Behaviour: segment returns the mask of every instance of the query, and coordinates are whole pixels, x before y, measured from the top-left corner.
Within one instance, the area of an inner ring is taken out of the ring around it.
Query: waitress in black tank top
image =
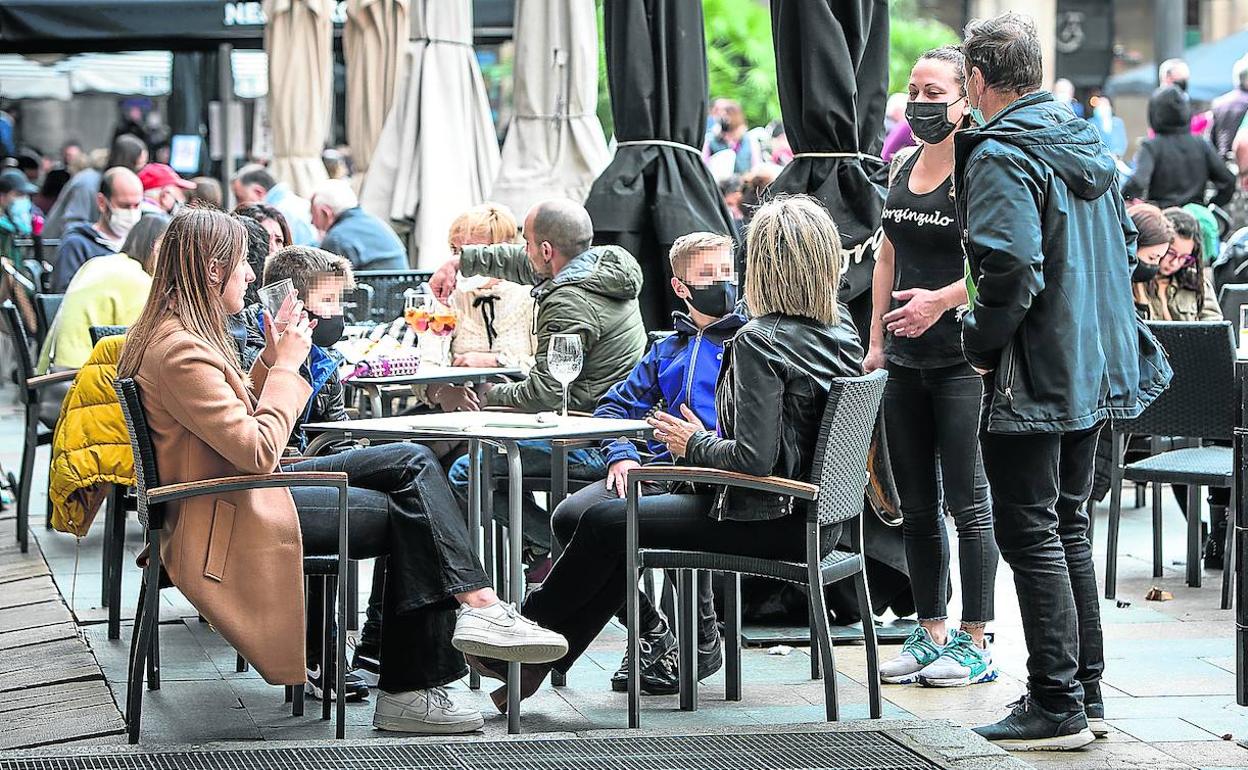
[[[903,516],[903,534],[912,587],[920,623],[897,657],[881,665],[881,677],[886,683],[959,686],[991,681],[998,676],[983,631],[992,617],[998,551],[994,540],[989,494],[976,437],[983,381],[962,358],[958,308],[967,304],[963,252],[955,219],[952,186],[954,130],[968,115],[962,53],[953,46],[928,51],[914,66],[909,84],[908,122],[920,146],[895,164],[883,217],[884,241],[874,270],[871,336],[865,369],[887,368],[889,374],[883,406],[891,459]],[[942,517],[947,508],[956,523],[961,590],[961,624],[951,632],[947,629],[950,549]]]

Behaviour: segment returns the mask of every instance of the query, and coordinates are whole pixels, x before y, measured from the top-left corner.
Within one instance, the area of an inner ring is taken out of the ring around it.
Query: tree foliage
[[[703,0],[709,94],[712,98],[727,97],[740,102],[750,125],[763,125],[781,115],[776,82],[776,65],[772,41],[769,5],[759,0]],[[918,56],[929,49],[958,42],[958,35],[947,26],[934,20],[921,18],[915,0],[893,0],[890,5],[889,93],[904,89],[911,69]],[[603,0],[597,0],[599,22],[600,69],[598,114],[608,135],[612,133],[613,125],[607,79],[602,17]]]

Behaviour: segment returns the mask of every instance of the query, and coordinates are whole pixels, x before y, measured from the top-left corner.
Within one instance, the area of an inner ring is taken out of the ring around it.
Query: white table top
[[[646,421],[573,416],[563,417],[550,413],[535,414],[485,411],[428,414],[326,423],[310,423],[303,427],[310,432],[348,432],[357,437],[392,438],[445,435],[463,438],[509,440],[601,438],[649,436],[651,429]]]
[[[345,385],[395,386],[425,384],[451,384],[469,381],[483,381],[502,378],[524,378],[524,373],[521,369],[512,367],[492,367],[486,368],[437,366],[439,365],[421,365],[416,374],[381,377],[357,377],[344,381]]]

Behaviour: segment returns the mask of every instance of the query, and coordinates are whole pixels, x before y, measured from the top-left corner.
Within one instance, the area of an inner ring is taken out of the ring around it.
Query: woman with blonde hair
[[[174,217],[163,242],[148,302],[127,336],[117,376],[134,378],[141,394],[162,483],[169,484],[232,476],[274,473],[312,388],[298,371],[310,354],[314,325],[297,299],[291,296],[278,316],[295,319],[280,328],[264,313],[265,346],[248,373],[242,370],[226,318],[242,309],[245,289],[256,277],[245,259],[247,233],[238,218],[210,209],[188,209]],[[389,557],[389,577],[385,593],[379,698],[373,722],[378,729],[426,733],[458,733],[481,728],[481,714],[454,701],[444,686],[466,673],[457,649],[484,650],[513,661],[538,662],[555,659],[567,648],[563,638],[535,625],[499,601],[471,551],[467,533],[435,458],[428,453],[419,489],[424,506],[393,507],[382,492],[349,487],[349,547],[352,558]],[[233,647],[271,684],[302,685],[320,671],[305,668],[302,555],[337,551],[337,496],[328,488],[294,487],[211,493],[172,504],[161,558],[171,580]]]
[[[658,413],[651,421],[655,434],[682,463],[762,476],[809,480],[823,413],[833,379],[861,375],[862,349],[851,324],[841,322],[836,281],[842,262],[839,233],[827,211],[813,198],[801,195],[776,199],[759,208],[748,231],[745,298],[753,319],[740,329],[724,357],[717,392],[718,435],[706,430],[686,406],[680,416]],[[562,555],[542,584],[525,602],[525,614],[568,638],[569,652],[554,664],[524,667],[521,697],[530,696],[552,668],[564,672],[581,655],[624,601],[627,582],[625,544],[626,499],[612,499],[590,507],[582,516]],[[725,494],[658,494],[639,500],[641,545],[648,548],[679,548],[695,544],[702,549],[773,559],[804,560],[805,507],[788,496],[732,488]],[[485,675],[500,679],[505,672],[502,662],[469,656],[469,663]],[[505,707],[505,686],[491,695],[497,707]]]

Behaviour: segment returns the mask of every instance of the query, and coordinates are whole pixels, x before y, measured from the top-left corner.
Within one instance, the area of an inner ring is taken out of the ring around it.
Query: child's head
[[[317,248],[304,246],[288,246],[269,256],[265,264],[263,282],[266,286],[289,278],[310,317],[319,321],[313,336],[313,343],[326,348],[341,338],[343,309],[342,294],[355,286],[351,266],[345,258]]]
[[[706,232],[696,232],[678,238],[670,249],[669,256],[673,277],[671,283],[673,291],[688,304],[696,319],[698,314],[710,319],[722,317],[732,312],[736,304],[736,282],[733,240],[728,236]]]
[[[471,208],[459,215],[451,224],[448,237],[450,248],[453,254],[459,254],[463,247],[469,245],[486,245],[502,243],[511,243],[517,240],[518,227],[516,219],[509,209],[501,204],[487,202]]]

